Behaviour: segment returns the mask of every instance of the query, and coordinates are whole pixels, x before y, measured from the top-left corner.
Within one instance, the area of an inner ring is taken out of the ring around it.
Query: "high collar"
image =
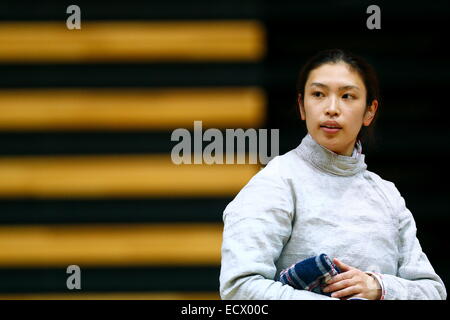
[[[359,140],[356,143],[353,151],[352,156],[348,156],[340,155],[324,147],[315,141],[308,132],[296,150],[302,158],[310,163],[317,168],[326,172],[341,176],[349,176],[354,175],[359,172],[365,170],[367,166],[364,160],[365,156],[362,152],[362,146]]]

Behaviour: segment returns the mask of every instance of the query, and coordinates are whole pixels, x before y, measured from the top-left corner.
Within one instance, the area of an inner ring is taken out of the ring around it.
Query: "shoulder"
[[[238,193],[232,201],[228,205],[225,212],[241,209],[246,206],[254,208],[273,207],[284,208],[289,211],[292,206],[292,191],[286,180],[286,177],[284,173],[287,165],[291,162],[290,158],[291,156],[287,154],[282,154],[284,155],[277,156],[270,160],[265,167],[259,170]]]
[[[276,156],[269,161],[266,165],[260,167],[260,170],[254,175],[250,181],[260,178],[266,178],[279,179],[281,180],[286,177],[286,173],[288,173],[290,168],[295,164],[293,149],[285,154]]]
[[[370,177],[373,181],[379,185],[379,187],[383,188],[387,195],[388,196],[394,198],[400,196],[401,196],[394,182],[387,180],[383,178],[379,175],[374,172],[367,170],[366,170],[364,174]]]
[[[295,149],[289,151],[282,155],[279,155],[270,160],[267,165],[260,170],[258,174],[262,175],[266,175],[270,176],[275,177],[281,180],[285,180],[289,178],[294,170],[298,169],[302,162],[301,159],[295,151]]]
[[[371,171],[366,170],[365,174],[369,176],[378,186],[386,197],[394,212],[395,216],[401,220],[405,218],[412,218],[412,215],[408,209],[407,211],[405,200],[401,193],[397,187],[394,182],[384,179],[377,174]]]

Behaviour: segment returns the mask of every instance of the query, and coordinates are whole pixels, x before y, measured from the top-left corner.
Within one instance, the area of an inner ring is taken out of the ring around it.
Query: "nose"
[[[340,114],[340,112],[337,99],[335,97],[331,97],[331,99],[327,106],[325,110],[326,114],[327,115],[331,117],[336,116]]]

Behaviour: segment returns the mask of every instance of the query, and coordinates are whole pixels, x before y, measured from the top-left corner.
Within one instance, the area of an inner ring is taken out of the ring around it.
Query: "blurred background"
[[[222,213],[226,205],[259,169],[260,165],[173,165],[170,158],[172,131],[177,128],[193,129],[193,120],[203,120],[203,128],[280,128],[280,155],[295,148],[307,132],[295,113],[295,88],[298,71],[309,56],[322,49],[343,48],[361,55],[374,65],[380,77],[382,99],[375,131],[376,143],[363,148],[368,169],[395,183],[415,218],[422,248],[448,288],[450,277],[449,241],[446,234],[449,225],[448,188],[444,174],[449,153],[449,139],[446,100],[450,62],[445,47],[450,3],[446,1],[421,2],[417,1],[376,1],[381,9],[381,30],[369,30],[366,26],[368,1],[326,1],[200,0],[102,1],[94,0],[89,2],[43,1],[0,1],[0,298],[218,299]],[[68,291],[66,267],[77,264],[81,269],[81,290]],[[81,30],[68,30],[66,8],[74,3],[81,8]]]

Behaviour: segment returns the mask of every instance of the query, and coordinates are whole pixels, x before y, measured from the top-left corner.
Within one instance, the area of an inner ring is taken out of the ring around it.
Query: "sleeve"
[[[416,234],[417,231],[415,221],[412,214],[405,204],[405,200],[394,186],[395,201],[396,207],[395,211],[399,219],[399,258],[397,275],[383,274],[380,275],[385,300],[445,300],[447,295],[445,286],[441,278],[437,275],[424,252],[423,252]]]
[[[226,208],[223,215],[224,226],[222,248],[220,280],[220,294],[222,299],[257,300],[281,300],[326,299],[339,300],[304,290],[298,290],[274,280],[276,273],[276,263],[285,245],[290,238],[294,208],[291,192],[286,182],[280,177],[278,169],[278,156],[270,161],[266,168],[257,173]]]

